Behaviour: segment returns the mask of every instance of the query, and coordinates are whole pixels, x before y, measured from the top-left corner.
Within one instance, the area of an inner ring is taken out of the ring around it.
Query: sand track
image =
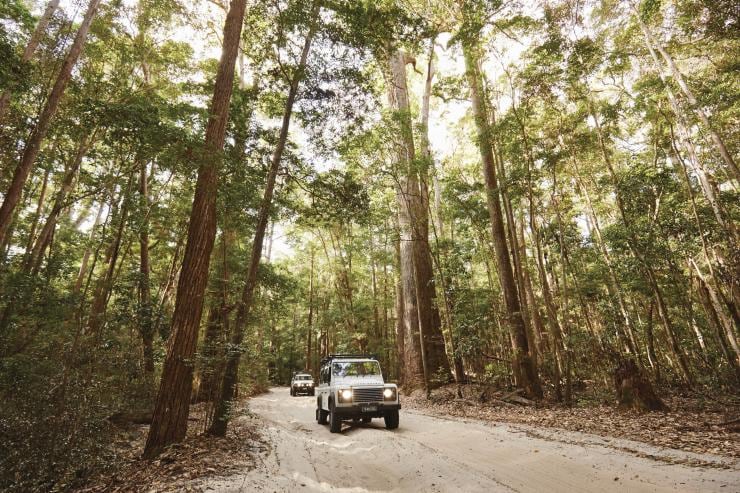
[[[202,485],[207,491],[230,492],[268,491],[283,492],[322,491],[363,493],[376,491],[417,492],[593,492],[648,492],[701,491],[740,492],[740,468],[737,462],[726,458],[661,449],[629,440],[606,439],[592,435],[549,429],[455,419],[441,419],[402,409],[399,430],[387,431],[381,418],[368,425],[344,425],[341,434],[331,434],[327,426],[318,425],[314,419],[315,397],[290,397],[288,388],[273,388],[270,392],[250,400],[250,409],[263,426],[271,449],[257,468],[235,476],[210,481]],[[725,468],[688,466],[690,463],[714,464]]]

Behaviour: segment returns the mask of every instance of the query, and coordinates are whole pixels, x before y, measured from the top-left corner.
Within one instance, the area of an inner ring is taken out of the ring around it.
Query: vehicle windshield
[[[309,375],[297,375],[293,378],[296,380],[310,380],[313,378]]]
[[[337,362],[333,363],[333,375],[341,377],[350,376],[380,376],[381,374],[379,365],[377,361],[364,361],[360,362]]]

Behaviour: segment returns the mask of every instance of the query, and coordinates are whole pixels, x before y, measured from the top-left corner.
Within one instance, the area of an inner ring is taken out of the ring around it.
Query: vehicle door
[[[319,386],[318,388],[320,397],[321,407],[322,409],[326,410],[330,409],[328,405],[330,392],[330,365],[324,365],[321,369],[319,373]]]

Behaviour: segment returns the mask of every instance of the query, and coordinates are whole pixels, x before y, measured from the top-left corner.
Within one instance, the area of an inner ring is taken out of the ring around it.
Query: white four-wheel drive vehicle
[[[341,432],[341,420],[360,420],[364,423],[368,423],[374,418],[384,418],[387,429],[398,429],[400,404],[397,385],[384,383],[379,363],[375,357],[364,355],[347,355],[335,354],[322,358],[317,391],[317,402],[316,419],[321,425],[329,422],[331,433]]]
[[[295,396],[299,394],[305,394],[313,396],[315,391],[314,390],[315,386],[313,378],[310,374],[306,373],[297,373],[293,375],[290,386],[290,392],[291,396]]]

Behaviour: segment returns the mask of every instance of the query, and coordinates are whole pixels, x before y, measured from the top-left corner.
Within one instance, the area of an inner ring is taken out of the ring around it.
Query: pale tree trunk
[[[676,118],[679,130],[679,136],[686,149],[688,160],[697,176],[704,195],[709,203],[718,222],[727,232],[737,239],[737,233],[734,223],[728,220],[723,207],[717,196],[716,186],[698,156],[689,131],[689,125],[686,121],[677,99],[668,83],[659,58],[652,45],[650,36],[645,25],[640,21],[647,47],[659,76],[664,86],[669,104]]]
[[[540,381],[534,363],[529,355],[529,345],[515,278],[512,270],[510,253],[507,242],[495,166],[495,160],[489,139],[491,132],[488,111],[482,89],[482,78],[478,68],[479,60],[477,52],[479,40],[476,34],[462,43],[466,66],[466,74],[473,106],[473,110],[478,136],[478,145],[481,157],[486,188],[487,203],[490,219],[501,288],[504,296],[506,315],[505,319],[512,345],[512,367],[517,382],[531,398],[539,398],[543,395]]]
[[[193,367],[191,361],[195,353],[208,275],[210,260],[216,233],[216,201],[221,155],[223,149],[230,101],[233,88],[236,61],[246,7],[246,0],[232,0],[224,25],[222,52],[215,83],[203,153],[199,156],[200,164],[188,230],[188,235],[177,293],[168,348],[152,421],[143,456],[149,459],[159,454],[164,447],[185,438],[192,386]]]
[[[52,119],[56,113],[60,102],[72,74],[73,69],[81,54],[86,37],[101,0],[90,0],[87,10],[69,51],[64,61],[44,108],[39,117],[38,121],[27,142],[22,157],[15,170],[8,190],[5,195],[3,203],[0,207],[0,244],[2,244],[9,229],[15,208],[20,200],[25,183],[34,165],[42,143],[47,133]]]
[[[170,302],[172,289],[177,283],[180,267],[180,253],[186,238],[184,233],[178,233],[176,245],[172,257],[172,261],[163,285],[159,289],[157,298],[156,319],[154,325],[155,333],[158,333],[163,340],[167,339],[169,331],[167,327],[162,325],[162,320],[166,305]]]
[[[93,225],[91,228],[88,239],[88,243],[83,254],[80,267],[73,290],[75,293],[79,293],[87,273],[90,257],[92,253],[91,244],[95,236],[96,231],[101,221],[102,213],[105,208],[105,202],[101,202],[98,209]]]
[[[729,174],[736,180],[740,180],[740,170],[719,134],[712,126],[710,121],[706,113],[702,108],[680,72],[673,59],[660,43],[656,43],[646,24],[643,21],[639,12],[635,9],[636,17],[644,36],[646,45],[651,54],[662,79],[664,80],[663,70],[658,60],[654,50],[657,49],[667,64],[669,72],[680,88],[687,100],[691,109],[705,126],[711,137],[711,139],[729,170]],[[678,118],[681,113],[677,113]]]
[[[37,48],[40,43],[41,39],[49,24],[54,13],[58,7],[60,0],[50,0],[47,5],[34,30],[25,48],[21,58],[22,63],[26,63],[30,61]],[[0,96],[0,124],[4,118],[6,112],[11,98],[11,94],[10,90],[5,90]]]
[[[552,340],[552,350],[555,361],[553,381],[555,385],[556,399],[561,402],[562,398],[561,378],[565,371],[565,364],[563,354],[565,348],[563,340],[563,329],[559,320],[557,307],[554,302],[545,266],[541,243],[540,233],[538,228],[533,190],[532,174],[535,164],[528,134],[524,123],[520,117],[517,107],[514,104],[514,114],[520,129],[525,146],[525,152],[527,167],[527,177],[528,183],[527,194],[529,217],[529,223],[534,250],[536,267],[541,286],[548,322],[547,327]],[[524,273],[526,280],[527,297],[531,299],[530,305],[533,311],[533,320],[535,324],[542,326],[541,316],[532,290],[531,280],[525,266]],[[524,221],[521,220],[521,237],[522,245],[525,246]],[[523,262],[526,266],[526,250],[522,249]],[[541,333],[542,328],[536,330]],[[514,93],[511,98],[514,100]]]
[[[434,65],[435,51],[435,38],[431,38],[430,43],[425,83],[422,98],[422,105],[420,117],[420,151],[424,161],[421,177],[422,207],[422,218],[426,224],[424,236],[427,243],[427,250],[430,250],[428,246],[429,230],[429,215],[433,215],[433,233],[437,246],[439,238],[443,237],[444,227],[441,215],[441,188],[435,162],[431,150],[429,138],[429,123],[430,103],[434,77],[436,70]],[[454,368],[454,375],[457,383],[463,383],[465,379],[464,370],[462,359],[455,351],[456,346],[452,318],[452,303],[449,296],[443,272],[437,254],[436,259],[430,256],[433,265],[436,264],[439,276],[439,281],[442,285],[443,310],[437,307],[438,313],[444,312],[449,335],[449,346]],[[434,205],[433,212],[430,203],[428,185],[430,170],[433,178],[434,196]],[[444,335],[440,320],[440,332]]]
[[[316,3],[312,11],[311,26],[306,36],[297,69],[292,78],[284,110],[282,123],[276,147],[273,153],[258,216],[245,283],[237,309],[234,327],[230,340],[233,349],[227,358],[221,389],[221,394],[217,400],[213,420],[208,430],[209,434],[219,436],[225,435],[230,416],[231,403],[234,398],[238,380],[238,369],[242,350],[238,349],[242,344],[249,315],[252,308],[254,293],[258,284],[258,270],[262,253],[264,238],[271,211],[275,185],[285,147],[287,143],[290,121],[300,82],[304,76],[309,52],[315,35],[320,6]]]
[[[732,319],[728,316],[722,308],[722,303],[716,291],[707,280],[701,270],[693,259],[689,260],[694,269],[711,303],[714,313],[710,313],[710,316],[715,317],[720,322],[720,326],[724,329],[726,338],[730,345],[734,353],[735,362],[730,364],[734,367],[740,367],[740,346],[737,339],[736,332],[736,328],[733,323]]]
[[[89,333],[99,335],[100,330],[104,324],[105,314],[115,275],[115,270],[119,256],[124,229],[127,222],[130,200],[130,193],[133,180],[133,174],[132,174],[126,187],[122,194],[121,203],[118,220],[115,233],[106,249],[105,258],[105,269],[101,277],[97,280],[94,291],[93,300],[91,304],[87,325]],[[112,219],[117,219],[114,214]]]

